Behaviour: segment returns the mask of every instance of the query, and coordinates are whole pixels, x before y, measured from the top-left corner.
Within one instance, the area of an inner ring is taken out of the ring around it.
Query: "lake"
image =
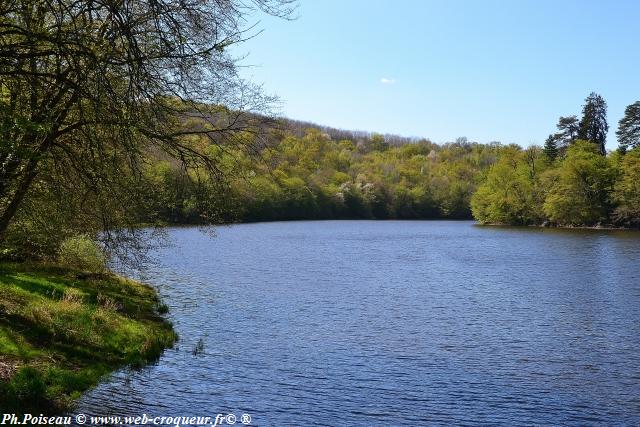
[[[168,314],[181,338],[175,349],[165,351],[159,362],[140,371],[120,371],[81,399],[76,413],[108,415],[198,416],[234,413],[251,415],[251,426],[365,425],[640,425],[640,232],[623,232],[481,227],[470,221],[319,221],[245,224],[215,228],[215,238],[197,228],[173,228],[168,231],[172,246],[155,250],[156,263],[144,274],[145,281],[156,286],[170,310]]]

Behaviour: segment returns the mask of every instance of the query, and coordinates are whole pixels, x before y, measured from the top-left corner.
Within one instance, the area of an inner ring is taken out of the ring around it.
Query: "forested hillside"
[[[161,190],[165,202],[159,206],[157,219],[174,223],[195,223],[207,221],[208,207],[225,205],[223,220],[228,221],[253,221],[307,219],[348,219],[359,218],[382,219],[471,218],[470,199],[485,170],[495,161],[500,149],[499,145],[485,145],[468,142],[464,139],[440,146],[425,140],[388,143],[383,135],[362,135],[344,134],[350,139],[335,139],[328,133],[316,128],[307,128],[300,138],[291,132],[281,135],[273,146],[262,150],[257,158],[239,150],[222,153],[221,164],[225,165],[224,175],[232,178],[225,183],[225,191],[207,184],[206,178],[194,171],[189,172],[171,167],[170,162],[157,162],[149,170],[149,177]],[[204,199],[211,201],[203,206]]]
[[[560,117],[556,133],[550,135],[544,147],[472,143],[461,137],[455,142],[439,145],[423,139],[348,131],[288,120],[282,121],[271,135],[271,143],[254,157],[244,150],[220,151],[226,181],[224,190],[208,186],[201,174],[174,169],[168,162],[157,162],[148,173],[164,195],[164,204],[160,204],[155,219],[172,223],[200,223],[212,218],[206,208],[224,206],[218,219],[226,222],[305,219],[397,219],[474,218],[485,224],[638,227],[640,220],[640,103],[629,105],[616,133],[621,144],[616,151],[608,153],[605,147],[607,130],[606,101],[593,92],[585,101],[581,119],[576,116]],[[255,146],[250,140],[241,146]]]
[[[100,177],[94,174],[89,161],[70,155],[41,164],[42,171],[9,228],[2,249],[4,256],[47,256],[55,254],[63,241],[83,233],[90,235],[104,229],[103,239],[111,239],[112,247],[120,248],[139,242],[134,230],[142,225],[209,224],[256,221],[322,219],[475,219],[484,224],[640,227],[640,150],[638,142],[638,103],[630,105],[619,126],[620,149],[607,153],[603,146],[606,133],[606,102],[593,93],[586,101],[582,119],[572,116],[559,118],[558,132],[549,136],[544,147],[474,143],[465,138],[439,145],[427,140],[344,130],[284,119],[276,121],[249,115],[242,120],[260,123],[259,131],[238,130],[225,139],[214,140],[206,133],[196,131],[219,119],[214,116],[203,119],[200,114],[186,114],[181,126],[193,130],[181,143],[206,157],[210,163],[204,165],[177,159],[147,145],[137,166],[128,166],[126,157],[112,156],[113,172]],[[223,111],[218,108],[207,107],[208,113]]]

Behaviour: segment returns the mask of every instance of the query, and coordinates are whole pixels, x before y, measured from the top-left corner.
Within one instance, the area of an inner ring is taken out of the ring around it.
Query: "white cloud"
[[[395,78],[389,78],[383,77],[380,79],[380,83],[388,85],[392,85],[396,83],[396,82]]]

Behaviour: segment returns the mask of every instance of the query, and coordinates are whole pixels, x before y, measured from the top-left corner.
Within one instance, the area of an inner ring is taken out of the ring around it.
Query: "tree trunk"
[[[16,213],[20,204],[21,204],[37,173],[37,161],[36,165],[30,170],[26,174],[21,181],[10,202],[0,217],[0,242],[3,242],[6,236],[6,232],[9,225]]]
[[[29,161],[25,168],[25,172],[17,187],[8,204],[0,216],[0,243],[4,241],[6,236],[6,232],[11,221],[17,212],[20,205],[23,201],[32,183],[38,172],[38,164],[43,154],[49,150],[53,140],[47,137],[42,143],[37,151]]]

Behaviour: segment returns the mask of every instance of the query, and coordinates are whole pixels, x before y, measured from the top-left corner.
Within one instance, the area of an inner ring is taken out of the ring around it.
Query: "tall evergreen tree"
[[[587,140],[597,144],[600,154],[606,155],[606,137],[608,130],[608,125],[606,117],[607,107],[606,101],[599,95],[593,92],[585,99],[585,104],[583,108],[583,116],[581,120],[578,135],[579,139]]]
[[[619,122],[618,129],[616,133],[621,151],[625,153],[628,148],[633,148],[640,147],[640,101],[636,101],[636,102],[626,107],[624,117]]]
[[[549,160],[553,161],[557,158],[558,154],[557,141],[557,134],[552,134],[548,136],[545,142],[543,151]]]

